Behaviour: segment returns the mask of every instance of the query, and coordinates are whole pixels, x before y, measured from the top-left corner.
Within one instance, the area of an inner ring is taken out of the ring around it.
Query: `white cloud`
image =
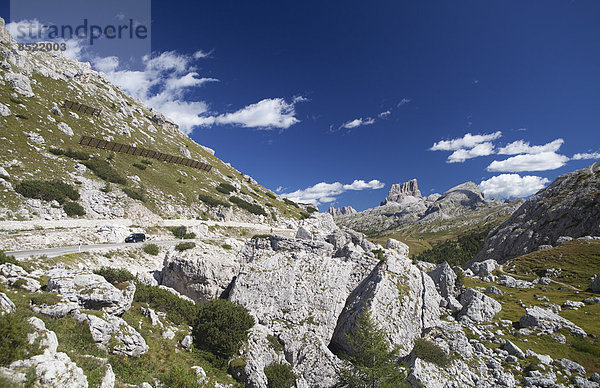
[[[389,110],[382,112],[378,114],[378,117],[383,118],[387,118],[391,113],[391,111]]]
[[[429,150],[436,151],[455,151],[461,149],[469,149],[473,148],[479,144],[495,140],[502,136],[502,131],[498,131],[490,134],[477,135],[473,135],[470,133],[465,134],[462,138],[458,138],[449,140],[443,140],[435,143]]]
[[[371,189],[379,189],[385,186],[383,183],[377,180],[372,180],[368,182],[361,180],[355,180],[350,184],[343,184],[339,182],[331,183],[322,182],[302,190],[298,190],[292,193],[282,194],[282,196],[301,203],[309,203],[314,205],[318,205],[322,203],[327,203],[334,202],[337,196],[347,191],[351,190],[355,191]]]
[[[521,176],[517,174],[500,174],[502,175],[495,176],[487,180],[482,181],[479,185],[486,197],[493,198],[498,198],[502,199],[506,198],[525,197],[532,195],[546,186],[550,181],[549,179],[537,176]]]
[[[282,192],[284,189],[284,187],[282,186],[278,186],[275,191],[278,193]]]
[[[26,42],[43,39],[45,36],[47,29],[48,28],[36,19],[30,20],[21,20],[17,22],[10,22],[5,26],[8,31],[12,37],[19,42]]]
[[[358,126],[369,125],[373,124],[376,121],[372,118],[368,118],[364,119],[363,118],[359,118],[347,122],[343,124],[342,124],[340,128],[343,128],[350,129],[358,127]]]
[[[212,53],[212,51],[208,52],[206,52],[202,50],[197,50],[193,55],[194,58],[196,59],[200,59],[209,57]]]
[[[490,155],[494,153],[494,145],[490,142],[485,142],[477,145],[470,149],[460,149],[453,152],[448,158],[447,163],[461,163],[468,159],[482,156],[486,156]]]
[[[401,107],[403,105],[410,103],[412,100],[409,98],[402,98],[402,99],[397,105],[397,107]]]
[[[596,159],[600,159],[600,153],[596,152],[592,153],[579,153],[575,154],[572,158],[572,160],[579,160]]]
[[[517,155],[501,161],[494,160],[487,168],[488,171],[507,172],[538,171],[554,170],[565,165],[569,158],[563,155],[557,154],[554,152],[541,152],[543,153],[533,154]]]
[[[235,112],[223,114],[216,116],[203,117],[201,125],[208,126],[216,124],[226,125],[225,124],[239,125],[243,127],[249,127],[266,129],[275,128],[281,128],[286,129],[300,121],[295,116],[295,102],[304,101],[295,97],[292,103],[287,103],[283,98],[264,99],[257,103],[249,105]]]
[[[557,152],[565,141],[560,138],[544,145],[538,146],[530,146],[529,143],[522,140],[518,140],[507,145],[503,147],[498,150],[498,154],[512,155],[523,154],[536,154],[546,152]]]

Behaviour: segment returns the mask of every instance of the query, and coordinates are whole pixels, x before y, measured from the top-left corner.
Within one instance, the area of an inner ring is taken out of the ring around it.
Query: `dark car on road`
[[[125,242],[127,243],[144,242],[146,238],[145,234],[141,233],[134,233],[125,238]]]

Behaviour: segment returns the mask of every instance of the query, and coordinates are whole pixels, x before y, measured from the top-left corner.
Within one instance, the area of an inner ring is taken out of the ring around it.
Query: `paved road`
[[[150,240],[145,243],[116,243],[98,244],[49,248],[44,249],[17,251],[4,252],[8,255],[14,256],[17,259],[40,256],[44,255],[48,257],[55,257],[75,253],[116,249],[126,247],[144,246],[144,244],[151,243],[168,246],[178,244],[182,240],[164,240],[154,241]]]

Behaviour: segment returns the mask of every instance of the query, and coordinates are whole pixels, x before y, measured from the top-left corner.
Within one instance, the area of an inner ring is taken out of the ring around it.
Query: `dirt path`
[[[516,274],[504,272],[504,265],[501,265],[497,268],[500,273],[517,278],[521,278],[522,280],[526,280],[524,276]],[[570,288],[577,291],[582,291],[581,289],[571,285],[566,284],[556,280],[550,279],[551,283],[555,283],[565,287]]]

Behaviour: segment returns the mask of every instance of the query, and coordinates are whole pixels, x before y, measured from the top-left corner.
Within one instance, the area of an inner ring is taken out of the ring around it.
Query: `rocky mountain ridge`
[[[541,190],[522,204],[505,222],[490,232],[485,241],[483,250],[471,261],[476,262],[492,259],[500,263],[504,263],[511,259],[539,249],[547,248],[560,244],[570,238],[576,238],[586,236],[600,236],[600,162],[596,162],[586,168],[560,176],[547,187]]]
[[[434,193],[424,198],[418,189],[418,181],[414,179],[405,183],[392,185],[386,198],[380,206],[349,215],[336,215],[336,223],[372,235],[401,230],[405,227],[422,229],[423,231],[436,232],[446,229],[472,225],[496,218],[508,216],[517,208],[521,200],[506,202],[486,199],[478,186],[472,182],[467,182],[452,188],[441,194]]]

